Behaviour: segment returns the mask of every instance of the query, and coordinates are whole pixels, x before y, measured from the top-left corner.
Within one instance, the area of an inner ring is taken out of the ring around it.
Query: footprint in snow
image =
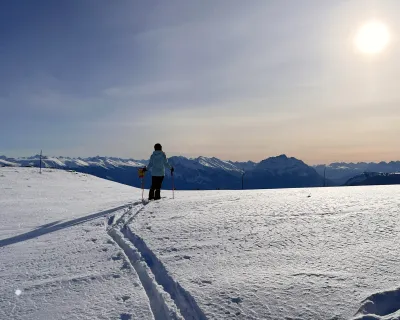
[[[234,297],[236,298],[231,298],[231,300],[233,303],[237,303],[238,304],[242,302],[243,301],[242,298],[238,297]]]
[[[117,255],[112,257],[112,260],[117,261],[117,260],[121,260],[122,259],[122,255],[123,254],[119,253]]]

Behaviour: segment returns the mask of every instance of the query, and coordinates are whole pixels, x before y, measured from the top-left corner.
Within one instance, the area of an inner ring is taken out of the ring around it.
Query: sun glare
[[[390,37],[388,29],[386,25],[378,21],[372,21],[363,25],[358,31],[355,38],[355,44],[357,49],[361,52],[365,54],[374,55],[382,52],[386,48],[390,41]]]

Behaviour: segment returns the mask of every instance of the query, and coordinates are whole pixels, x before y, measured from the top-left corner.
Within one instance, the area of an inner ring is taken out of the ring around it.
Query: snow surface
[[[400,186],[388,186],[235,191],[178,191],[171,200],[171,191],[162,191],[163,200],[142,204],[141,190],[79,173],[46,169],[39,175],[37,168],[0,168],[0,319],[330,319],[366,319],[394,320],[400,317],[400,248],[398,244],[400,227]]]
[[[174,200],[167,199],[158,203],[149,203],[130,225],[133,232],[142,239],[169,271],[172,277],[188,290],[209,319],[230,319],[234,317],[242,319],[348,319],[355,315],[362,301],[374,293],[400,285],[400,249],[399,244],[400,186],[379,187],[323,188],[318,189],[276,190],[233,192],[179,192]],[[391,313],[400,309],[399,304],[388,303],[392,307],[384,309]],[[398,319],[386,313],[373,319]]]
[[[34,168],[0,168],[0,258],[0,319],[154,319],[143,287],[135,271],[131,269],[124,259],[124,255],[105,230],[104,217],[108,211],[123,210],[139,193],[137,189],[113,183],[87,175],[62,171],[45,169],[41,175]]]

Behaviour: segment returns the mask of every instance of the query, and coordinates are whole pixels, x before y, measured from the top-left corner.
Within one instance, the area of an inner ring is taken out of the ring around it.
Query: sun
[[[355,37],[355,45],[358,50],[362,53],[370,55],[375,55],[379,53],[383,52],[388,45],[390,40],[390,36],[389,31],[386,25],[378,21],[370,21],[361,26],[357,33]]]

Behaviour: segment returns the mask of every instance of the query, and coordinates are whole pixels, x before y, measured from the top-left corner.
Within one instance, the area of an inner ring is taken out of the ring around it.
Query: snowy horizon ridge
[[[252,160],[242,161],[231,160],[223,159],[213,156],[204,156],[200,155],[191,157],[187,157],[182,155],[178,155],[168,156],[168,158],[184,158],[189,160],[210,159],[214,159],[225,162],[235,164],[257,164],[265,160],[272,158],[276,158],[285,157],[289,159],[293,158],[301,160],[294,156],[288,156],[284,153],[277,155],[268,157],[264,159],[257,162]],[[363,161],[351,162],[337,161],[329,163],[321,163],[310,165],[308,166],[317,167],[323,166],[332,167],[341,167],[363,165],[389,165],[391,164],[400,165],[400,160],[395,160],[385,161]],[[128,158],[113,156],[107,156],[97,155],[84,157],[78,156],[79,157],[46,155],[44,153],[43,157],[46,158],[78,160],[87,160],[91,161],[101,159],[108,159],[126,162],[130,161],[134,161],[140,163],[146,163],[149,159],[140,159],[140,160],[132,158],[133,157]],[[4,154],[0,156],[0,160],[13,159],[17,160],[20,159],[28,160],[32,160],[40,158],[40,154],[30,156],[8,157]]]
[[[400,172],[400,161],[373,163],[333,163],[328,166],[324,165],[310,166],[295,157],[287,157],[285,154],[265,159],[257,163],[252,161],[240,162],[221,160],[215,157],[210,158],[202,156],[194,158],[189,158],[182,156],[173,156],[168,159],[176,170],[175,175],[176,179],[175,188],[183,190],[208,189],[256,189],[275,188],[333,186],[345,185],[349,180],[365,172],[374,172],[391,173]],[[129,185],[139,187],[141,182],[135,178],[137,168],[147,165],[148,160],[125,159],[116,157],[99,156],[83,158],[42,156],[42,167],[75,170]],[[39,167],[40,155],[35,155],[30,157],[10,158],[0,155],[0,166],[32,166]],[[167,179],[164,185],[167,189],[171,187],[172,182]],[[385,178],[377,184],[386,184]],[[147,177],[147,183],[151,183]]]
[[[222,320],[237,319],[262,320],[295,319],[348,320],[398,320],[400,315],[400,249],[398,245],[400,186],[227,191],[176,191],[174,200],[170,191],[163,190],[161,201],[141,202],[141,190],[78,172],[44,168],[41,175],[36,168],[2,167],[0,173],[0,246],[2,261],[0,268],[0,319],[99,319],[146,320],[171,319]]]

